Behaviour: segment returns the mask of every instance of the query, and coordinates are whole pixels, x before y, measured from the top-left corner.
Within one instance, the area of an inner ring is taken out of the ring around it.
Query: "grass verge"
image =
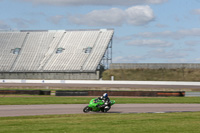
[[[29,97],[24,96],[20,97],[0,97],[0,105],[22,105],[41,104],[88,104],[91,99],[96,97],[65,97],[47,96],[33,96]],[[147,98],[130,98],[114,97],[109,98],[116,101],[116,104],[136,103],[200,103],[200,97],[173,97]]]
[[[93,132],[98,133],[102,132],[106,133],[110,132],[121,133],[141,133],[145,132],[152,133],[186,133],[190,132],[195,133],[199,133],[200,129],[199,124],[200,126],[200,112],[189,112],[185,113],[177,113],[155,114],[108,114],[110,113],[104,114],[91,114],[57,115],[34,116],[16,117],[0,117],[0,132],[5,133],[17,132],[24,133],[68,133],[66,132],[75,133],[86,133]]]
[[[110,69],[103,72],[102,77],[103,80],[110,80],[112,75],[113,77],[114,75],[115,80],[126,80],[151,81],[200,81],[200,69],[192,69],[180,68],[178,69]]]

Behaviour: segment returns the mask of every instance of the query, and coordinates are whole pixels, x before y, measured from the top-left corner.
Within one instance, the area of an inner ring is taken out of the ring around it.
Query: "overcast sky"
[[[48,30],[71,29],[94,29],[113,28],[115,31],[113,42],[113,62],[116,63],[200,63],[200,0],[0,0],[0,30]]]

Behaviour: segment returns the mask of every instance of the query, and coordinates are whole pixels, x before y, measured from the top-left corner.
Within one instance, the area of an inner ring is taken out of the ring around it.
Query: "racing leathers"
[[[105,98],[101,96],[102,97],[98,97],[98,99],[103,101],[104,103],[105,104],[97,107],[102,108],[106,107],[104,106],[109,106],[109,109],[111,105],[110,104],[110,99],[107,97]]]

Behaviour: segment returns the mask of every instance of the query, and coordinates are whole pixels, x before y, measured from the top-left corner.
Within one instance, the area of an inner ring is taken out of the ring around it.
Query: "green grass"
[[[45,96],[44,97],[38,96],[33,96],[29,97],[0,97],[0,105],[22,105],[41,104],[88,104],[91,99],[96,97],[67,97]],[[172,97],[154,98],[127,98],[111,97],[111,100],[115,100],[116,102],[116,104],[135,103],[200,103],[200,97]]]
[[[103,72],[102,77],[103,80],[110,80],[112,75],[115,77],[115,80],[126,80],[151,81],[200,81],[200,69],[187,69],[181,68],[183,69],[110,69]]]
[[[122,133],[190,133],[199,133],[200,129],[200,112],[188,112],[186,113],[177,113],[155,114],[108,114],[110,113],[104,114],[85,114],[63,115],[53,115],[37,116],[15,117],[0,117],[0,133],[13,133],[17,132],[22,133],[91,133]]]

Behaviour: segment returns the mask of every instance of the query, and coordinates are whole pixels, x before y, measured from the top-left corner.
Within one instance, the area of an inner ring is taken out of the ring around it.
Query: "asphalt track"
[[[13,116],[27,116],[40,115],[61,114],[83,114],[83,108],[88,105],[86,104],[59,104],[55,105],[56,104],[52,105],[0,105],[0,117]],[[117,84],[66,84],[58,83],[60,84],[54,83],[49,84],[37,83],[0,83],[0,87],[32,87],[36,87],[43,88],[41,87],[50,88],[61,88],[66,88],[77,89],[77,88],[81,89],[105,87],[106,88],[137,88],[152,89],[152,88],[156,89],[164,88],[179,89],[188,88],[192,89],[197,90],[199,91],[200,86],[178,85],[143,85]],[[156,113],[175,112],[193,112],[200,111],[200,104],[115,104],[108,113]],[[91,112],[92,115],[95,112]]]
[[[83,114],[83,108],[88,105],[86,104],[55,104],[51,105],[0,105],[0,117],[15,116],[26,116],[43,115],[62,114]],[[159,113],[178,112],[195,112],[200,111],[200,104],[114,104],[111,109],[108,113]],[[91,112],[88,114],[100,113],[102,112]]]

